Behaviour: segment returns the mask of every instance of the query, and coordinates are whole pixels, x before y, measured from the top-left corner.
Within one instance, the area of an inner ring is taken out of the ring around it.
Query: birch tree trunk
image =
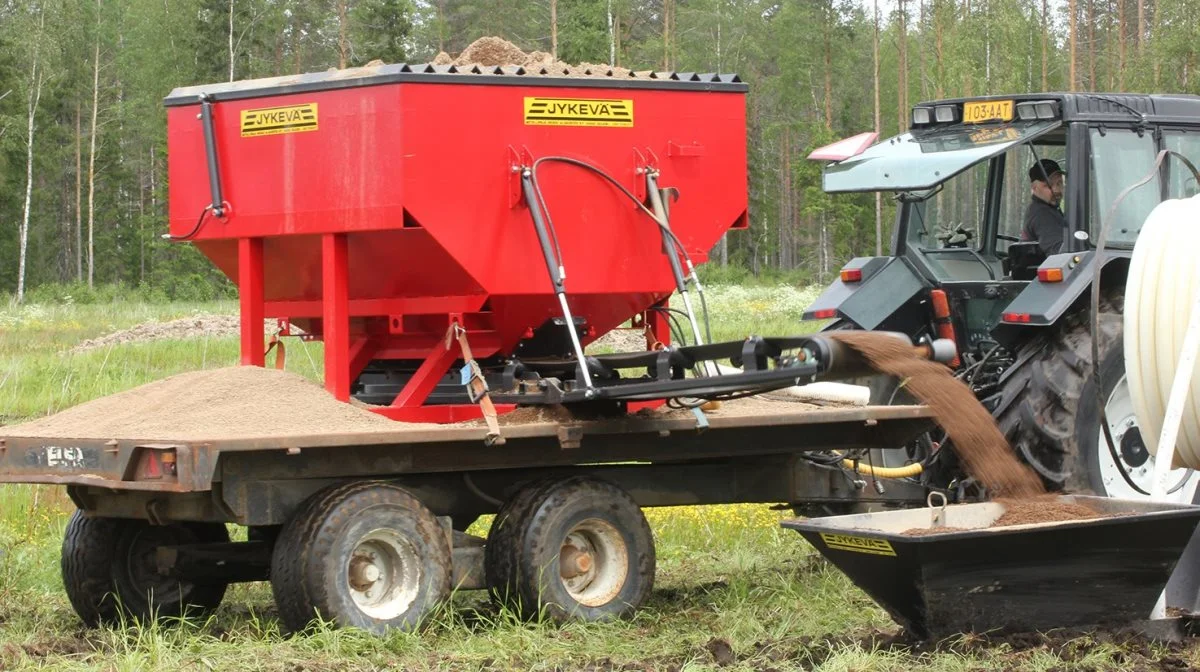
[[[39,17],[39,29],[35,39],[30,80],[30,89],[27,103],[26,180],[23,210],[19,236],[18,283],[16,293],[16,302],[22,302],[24,297],[30,215],[31,215],[35,124],[36,115],[40,100],[44,78],[44,70],[40,61],[40,49],[44,26],[44,6]]]
[[[557,13],[557,0],[550,0],[550,12],[551,34],[551,54],[556,60],[558,56],[558,36]]]
[[[235,80],[234,36],[234,14],[235,0],[230,0],[229,4],[228,23],[228,51],[229,81],[232,82]]]
[[[83,279],[83,267],[82,262],[83,256],[82,233],[82,102],[77,99],[76,120],[75,165],[76,188],[75,197],[75,251],[76,281],[80,283]]]
[[[614,18],[612,4],[612,0],[608,0],[607,7],[607,22],[609,42],[609,66],[614,68],[616,56],[616,48],[614,22]],[[718,50],[719,53],[719,45]]]
[[[897,103],[898,115],[898,128],[901,133],[907,128],[908,114],[907,90],[908,86],[907,71],[907,18],[905,0],[898,0],[899,24],[898,47],[898,99]]]
[[[831,46],[832,15],[833,9],[830,3],[825,3],[823,10],[824,15],[822,36],[823,40],[824,86],[824,123],[827,131],[832,131],[832,84],[833,80]]]
[[[880,69],[879,5],[878,0],[874,0],[873,63],[874,101],[874,130],[877,134],[881,133]],[[882,201],[880,192],[875,192],[875,256],[882,256]]]
[[[97,0],[97,19],[93,66],[93,94],[89,144],[88,189],[88,249],[87,278],[89,289],[94,287],[95,264],[94,245],[95,211],[95,159],[98,113],[100,54],[100,45],[101,27],[100,15],[102,0]]]

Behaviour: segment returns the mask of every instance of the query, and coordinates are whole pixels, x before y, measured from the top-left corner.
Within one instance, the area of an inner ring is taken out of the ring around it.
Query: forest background
[[[501,36],[527,51],[544,50],[567,62],[608,63],[634,69],[737,73],[748,85],[751,227],[728,235],[711,254],[720,274],[728,279],[783,278],[796,283],[824,283],[846,259],[888,249],[891,202],[869,195],[829,197],[820,190],[820,166],[803,159],[813,147],[872,128],[886,136],[903,131],[913,102],[948,97],[1059,90],[1199,93],[1200,0],[290,0],[0,0],[0,292],[11,300],[80,301],[132,290],[146,300],[201,301],[230,295],[231,286],[191,247],[160,240],[166,229],[165,95],[176,86],[308,72],[368,63],[428,62],[440,51],[457,53],[481,35]]]

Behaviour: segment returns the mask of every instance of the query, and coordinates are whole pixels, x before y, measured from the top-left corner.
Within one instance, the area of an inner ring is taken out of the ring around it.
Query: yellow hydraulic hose
[[[908,478],[916,476],[922,473],[923,469],[923,465],[919,463],[915,463],[900,467],[876,467],[860,462],[856,462],[849,459],[843,459],[842,463],[845,468],[857,470],[860,473],[873,476],[877,478],[893,479]]]

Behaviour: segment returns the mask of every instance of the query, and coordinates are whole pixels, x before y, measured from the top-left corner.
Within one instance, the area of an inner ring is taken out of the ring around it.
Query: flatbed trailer
[[[729,503],[920,503],[926,494],[919,484],[893,480],[881,494],[839,469],[804,460],[805,452],[900,447],[933,427],[929,409],[919,406],[819,407],[754,398],[728,402],[702,419],[688,412],[647,412],[610,418],[506,424],[504,445],[484,445],[485,425],[398,424],[395,430],[309,435],[270,435],[196,439],[97,437],[53,438],[6,436],[0,427],[0,483],[63,484],[79,509],[68,526],[63,551],[64,584],[78,613],[90,624],[118,617],[201,613],[216,606],[229,582],[271,580],[285,625],[299,630],[317,613],[340,624],[375,630],[412,626],[452,589],[489,588],[497,599],[532,601],[555,617],[595,620],[627,614],[641,603],[653,583],[654,551],[641,507]],[[487,541],[464,532],[482,514],[499,513]],[[529,571],[548,557],[560,567],[561,579],[548,585]],[[539,555],[538,535],[549,521],[557,531],[548,554]],[[226,522],[249,527],[248,542],[229,542]]]

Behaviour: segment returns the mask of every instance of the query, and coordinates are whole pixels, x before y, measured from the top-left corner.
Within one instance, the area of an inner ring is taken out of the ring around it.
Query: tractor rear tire
[[[1092,335],[1089,309],[1085,307],[1064,318],[1059,326],[1049,333],[1034,338],[1017,352],[1016,362],[1001,382],[1001,391],[987,402],[992,408],[1000,428],[1017,454],[1039,474],[1048,488],[1073,493],[1091,493],[1102,496],[1111,496],[1100,461],[1112,461],[1101,435],[1099,404],[1092,379]],[[1122,295],[1114,292],[1102,298],[1100,308],[1098,340],[1104,398],[1109,399],[1124,377]],[[1121,487],[1132,491],[1122,480]],[[1106,480],[1113,482],[1110,472]]]
[[[224,524],[188,522],[157,526],[142,520],[89,517],[77,509],[67,524],[61,555],[61,571],[68,599],[78,615],[89,627],[118,623],[125,619],[140,621],[186,617],[202,617],[219,607],[227,588],[227,582],[194,583],[159,575],[156,564],[156,550],[159,546],[200,543],[226,543],[230,540]]]

